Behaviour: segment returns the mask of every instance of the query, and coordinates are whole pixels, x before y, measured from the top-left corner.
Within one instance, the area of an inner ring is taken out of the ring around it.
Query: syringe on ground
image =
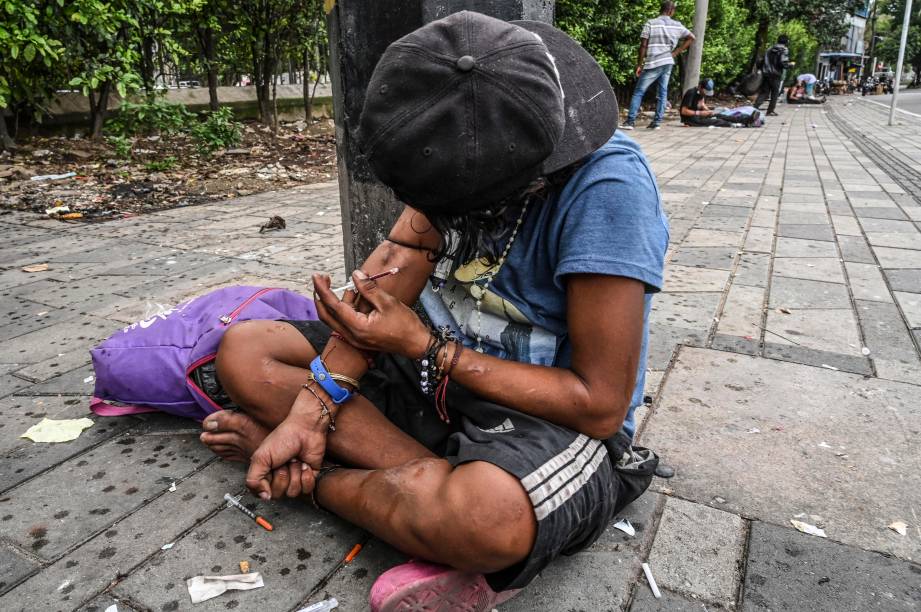
[[[269,531],[273,531],[273,526],[264,518],[256,514],[247,508],[236,498],[225,492],[224,499],[226,500],[229,507],[233,507],[239,510],[255,521],[260,526]]]

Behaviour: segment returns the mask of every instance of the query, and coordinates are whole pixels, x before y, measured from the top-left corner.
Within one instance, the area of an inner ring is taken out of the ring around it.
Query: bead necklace
[[[482,345],[482,315],[481,311],[482,299],[485,295],[492,280],[504,264],[525,217],[527,210],[529,201],[526,200],[507,243],[497,263],[485,277],[485,281],[476,302],[477,322],[476,351],[482,353],[484,352]]]

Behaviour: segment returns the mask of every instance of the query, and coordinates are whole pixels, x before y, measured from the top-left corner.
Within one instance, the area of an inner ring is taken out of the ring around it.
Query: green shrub
[[[169,156],[159,160],[155,160],[145,164],[145,169],[150,172],[158,172],[172,170],[175,166],[178,159],[174,156]]]
[[[108,144],[112,146],[117,157],[123,159],[129,159],[131,156],[131,152],[133,141],[131,138],[123,135],[112,135],[107,137]]]
[[[195,118],[194,113],[188,111],[184,105],[170,103],[158,98],[152,98],[140,103],[133,103],[125,100],[107,122],[107,130],[111,133],[122,136],[142,134],[175,134],[184,130]]]
[[[229,107],[223,107],[215,111],[206,113],[204,120],[191,125],[190,131],[197,144],[200,153],[209,154],[218,149],[231,147],[240,143],[242,139],[241,124],[233,120],[233,113]]]

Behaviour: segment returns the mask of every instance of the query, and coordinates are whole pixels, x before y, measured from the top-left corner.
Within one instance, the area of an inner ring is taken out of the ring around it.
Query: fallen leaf
[[[41,272],[49,270],[49,264],[45,263],[39,264],[34,264],[23,267],[21,271],[29,273],[34,273]]]

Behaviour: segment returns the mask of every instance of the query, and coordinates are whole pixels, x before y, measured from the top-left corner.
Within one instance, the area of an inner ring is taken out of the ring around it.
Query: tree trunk
[[[6,108],[0,108],[0,150],[4,150],[11,151],[15,149],[15,143],[8,131],[5,114]]]
[[[203,35],[203,47],[207,69],[207,79],[209,94],[209,106],[212,111],[216,111],[219,107],[219,103],[217,91],[218,81],[217,69],[215,59],[215,51],[214,32],[211,27],[207,27]]]
[[[757,63],[762,56],[767,42],[767,38],[770,25],[770,20],[768,16],[763,16],[760,19],[753,49],[749,60],[747,73],[751,73],[755,70]]]
[[[97,98],[91,94],[90,96],[91,114],[91,140],[99,140],[101,137],[104,123],[106,116],[108,102],[111,86],[110,82],[105,82],[100,89]]]
[[[154,41],[152,37],[144,36],[142,40],[141,71],[141,76],[144,89],[149,96],[154,92],[154,50],[153,52]]]
[[[310,51],[308,47],[305,47],[303,51],[303,71],[302,88],[304,104],[305,117],[305,121],[309,124],[311,120],[312,110],[312,96],[309,95],[310,73]]]

